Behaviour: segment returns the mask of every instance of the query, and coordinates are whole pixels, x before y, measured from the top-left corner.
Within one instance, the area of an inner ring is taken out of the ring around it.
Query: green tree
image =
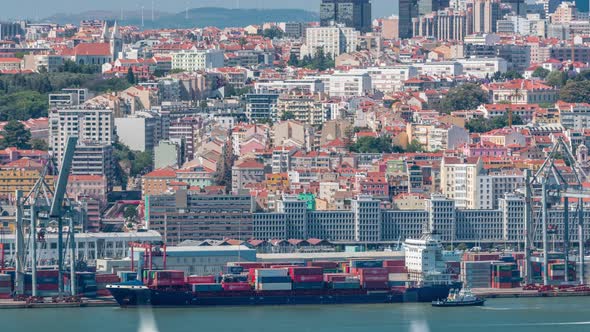
[[[0,146],[3,148],[11,147],[15,147],[19,149],[30,149],[30,145],[29,142],[31,138],[31,133],[25,127],[21,122],[14,120],[10,120],[4,127],[0,134],[2,137],[0,140]]]
[[[45,140],[41,139],[31,139],[30,144],[32,149],[46,151],[50,150],[49,149],[48,144]]]
[[[281,121],[283,121],[295,119],[295,114],[293,112],[287,111],[281,115]]]
[[[182,73],[186,71],[183,69],[178,68],[174,68],[170,70],[169,73],[171,74]]]
[[[128,206],[127,206],[124,211],[124,218],[128,220],[135,220],[137,217],[137,207],[132,205]]]
[[[459,243],[461,244],[457,245],[457,249],[463,251],[467,250],[468,247],[467,244],[463,243]]]
[[[136,82],[136,80],[135,76],[131,67],[128,68],[127,76],[127,80],[129,84],[134,85]]]
[[[539,67],[535,69],[536,70],[532,73],[532,77],[534,77],[544,79],[549,75],[550,71],[542,67]]]
[[[400,152],[401,148],[392,145],[392,140],[390,136],[370,137],[365,136],[357,139],[355,143],[350,146],[349,148],[351,152],[364,153],[383,153]]]
[[[423,146],[420,143],[420,142],[416,140],[412,140],[408,145],[406,149],[406,151],[412,153],[419,152],[423,152],[424,150]]]
[[[563,72],[559,71],[552,71],[546,76],[545,80],[548,85],[559,88],[563,87],[567,82],[567,74]]]
[[[37,118],[47,116],[47,97],[39,92],[27,90],[11,93],[4,95],[0,94],[0,121],[15,120],[27,120],[31,118]]]
[[[504,115],[499,117],[493,117],[492,119],[488,119],[481,117],[473,119],[467,122],[465,126],[466,129],[473,133],[484,133],[496,129],[507,127],[509,123],[508,115]],[[513,115],[512,120],[512,125],[522,125],[523,123],[522,119],[517,115]]]
[[[590,81],[570,81],[560,90],[559,95],[559,99],[566,102],[575,103],[590,103]]]
[[[284,34],[282,30],[277,27],[273,26],[273,27],[266,29],[263,32],[263,36],[266,38],[273,39],[278,38],[278,39],[282,38]]]
[[[438,107],[440,112],[448,113],[459,110],[469,110],[477,108],[480,105],[487,102],[487,95],[481,88],[479,85],[471,83],[467,83],[450,89],[441,101]]]
[[[289,57],[288,64],[290,66],[292,66],[297,67],[299,64],[299,60],[296,54],[295,53],[291,53]]]

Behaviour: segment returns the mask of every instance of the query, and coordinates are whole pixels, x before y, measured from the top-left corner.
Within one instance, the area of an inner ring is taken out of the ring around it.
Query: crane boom
[[[66,189],[69,175],[74,155],[76,144],[77,146],[78,136],[69,136],[67,140],[66,147],[61,163],[56,187],[55,188],[53,199],[51,204],[49,216],[53,218],[61,216],[61,210]]]

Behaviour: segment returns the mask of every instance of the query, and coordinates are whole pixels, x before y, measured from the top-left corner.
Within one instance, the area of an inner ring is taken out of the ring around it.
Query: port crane
[[[532,283],[531,253],[535,246],[535,230],[532,226],[537,224],[534,220],[534,209],[535,201],[540,201],[540,211],[536,212],[536,217],[540,218],[543,254],[543,285],[549,285],[548,262],[548,253],[549,249],[548,236],[550,225],[548,225],[548,205],[558,204],[563,200],[563,217],[564,221],[563,232],[563,243],[564,259],[566,267],[565,281],[569,282],[568,270],[570,243],[570,200],[577,200],[576,212],[572,219],[574,222],[577,218],[579,259],[579,283],[584,285],[584,208],[583,199],[590,198],[590,191],[586,191],[581,184],[587,179],[587,175],[577,161],[570,149],[562,137],[558,137],[547,157],[541,166],[534,174],[529,170],[525,170],[525,185],[524,192],[525,196],[524,231],[525,271],[525,282],[528,284]],[[556,164],[556,160],[564,160],[570,167],[572,173],[566,174]]]
[[[24,287],[25,273],[27,262],[27,251],[31,261],[32,297],[37,296],[37,242],[42,238],[37,231],[40,219],[47,218],[51,221],[57,221],[57,226],[58,241],[57,245],[58,255],[58,291],[61,297],[64,293],[64,284],[63,280],[64,270],[64,230],[63,223],[67,213],[63,207],[67,184],[75,150],[78,140],[78,136],[69,136],[66,142],[64,154],[62,158],[57,181],[53,189],[47,184],[46,179],[50,162],[43,168],[41,175],[31,190],[24,197],[22,191],[16,190],[16,243],[15,291],[17,295],[24,295]],[[76,295],[74,223],[73,218],[69,217],[69,239],[71,251],[70,258],[70,271],[71,295]],[[28,238],[29,246],[28,251],[25,245],[25,233],[26,225],[25,218],[27,211],[29,220],[28,227]]]

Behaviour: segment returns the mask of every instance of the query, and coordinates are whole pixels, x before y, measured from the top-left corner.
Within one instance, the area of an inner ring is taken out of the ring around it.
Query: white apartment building
[[[447,76],[457,76],[463,74],[463,68],[460,62],[454,61],[440,61],[438,62],[428,62],[420,64],[415,64],[418,70],[418,73],[424,75]]]
[[[113,110],[101,108],[92,109],[88,108],[84,109],[78,108],[64,109],[55,109],[50,111],[49,118],[49,145],[51,152],[56,158],[58,164],[61,164],[62,159],[68,137],[72,135],[77,135],[80,143],[85,142],[109,145],[114,142],[114,129]]]
[[[331,54],[333,58],[344,53],[355,52],[359,43],[360,32],[350,27],[332,26],[330,27],[314,27],[306,29],[306,42],[301,48],[301,57],[308,55],[313,56],[316,54],[318,48],[323,48],[325,54]]]
[[[468,144],[470,140],[469,133],[466,129],[453,125],[448,126],[446,125],[441,125],[439,126],[434,126],[428,130],[427,139],[427,147],[428,151],[441,151],[449,149],[454,149],[463,144]]]
[[[224,66],[224,51],[208,49],[210,50],[186,50],[172,53],[172,69],[180,69],[189,72],[214,68],[219,68]]]
[[[512,171],[508,172],[502,172],[477,176],[477,189],[476,198],[477,200],[476,209],[498,209],[500,199],[505,197],[505,193],[512,193],[517,189],[524,185],[524,177],[522,171]]]
[[[441,168],[441,182],[440,184],[442,193],[449,199],[454,200],[457,208],[464,209],[476,209],[478,202],[476,194],[477,194],[478,177],[483,169],[483,164],[480,158],[466,158],[446,157],[442,159]]]
[[[481,79],[492,76],[497,72],[503,73],[507,72],[508,68],[508,64],[506,60],[498,57],[494,58],[475,58],[462,59],[456,60],[461,64],[463,68],[463,73],[466,75],[471,75]]]
[[[368,73],[341,72],[337,72],[329,76],[327,89],[326,92],[333,97],[343,97],[348,98],[366,95],[372,91],[371,84],[371,78]]]
[[[312,94],[324,92],[324,84],[321,80],[317,79],[311,79],[307,78],[307,79],[274,80],[270,81],[255,81],[254,86],[255,93],[259,94],[264,93],[288,93],[296,89],[304,93],[310,93]]]
[[[350,71],[350,73],[367,73],[371,79],[371,86],[372,90],[387,93],[401,91],[403,87],[403,82],[418,75],[418,69],[412,65],[398,65],[400,66],[377,67],[372,67],[364,69],[355,69]]]

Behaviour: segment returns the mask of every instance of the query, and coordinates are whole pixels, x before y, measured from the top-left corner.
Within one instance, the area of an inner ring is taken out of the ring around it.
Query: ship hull
[[[280,291],[255,292],[207,293],[197,293],[186,290],[161,290],[145,288],[140,289],[126,288],[108,288],[120,306],[125,307],[143,306],[168,307],[197,306],[247,306],[270,305],[302,305],[325,304],[346,304],[399,303],[403,302],[403,294],[389,291],[369,291],[333,292],[328,290],[318,291],[292,291],[288,292]]]
[[[461,289],[461,283],[453,283],[446,285],[437,285],[420,287],[410,288],[407,289],[404,295],[404,302],[425,302],[430,303],[437,300],[442,300],[447,298],[451,289]]]
[[[486,300],[482,299],[477,299],[479,300],[469,301],[462,301],[458,302],[448,301],[436,301],[432,302],[432,306],[435,307],[457,307],[478,306],[483,306]]]

